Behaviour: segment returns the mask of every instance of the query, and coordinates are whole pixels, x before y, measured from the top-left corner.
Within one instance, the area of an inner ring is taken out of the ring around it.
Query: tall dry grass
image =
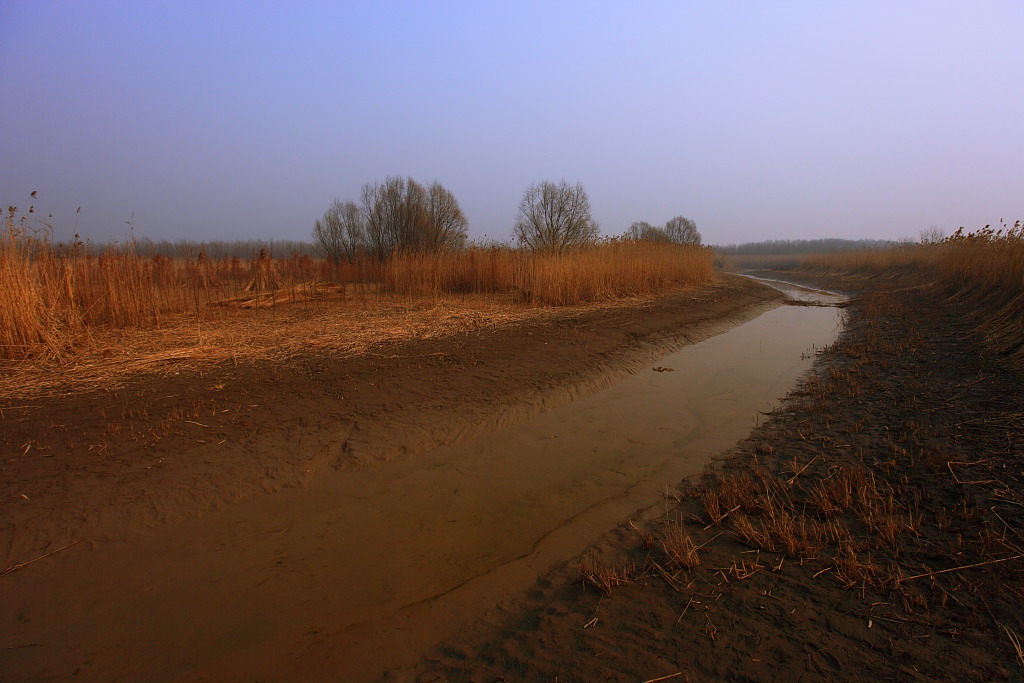
[[[874,275],[908,276],[922,278],[944,298],[961,306],[980,332],[989,338],[998,352],[1009,357],[1016,364],[1024,366],[1024,222],[1016,221],[1013,226],[1002,224],[997,228],[986,227],[973,232],[965,232],[963,228],[944,240],[919,244],[906,244],[883,249],[875,249],[809,256],[802,263],[803,268],[820,271],[836,271]]]
[[[458,252],[426,254],[399,255],[382,265],[381,284],[384,291],[413,297],[435,297],[450,294],[489,294],[508,295],[518,302],[531,305],[569,305],[663,292],[676,287],[692,285],[708,281],[713,275],[713,254],[709,248],[632,240],[611,240],[561,254],[505,248],[470,249]]]
[[[307,286],[330,273],[329,265],[303,256],[272,260],[266,253],[249,260],[235,258],[211,259],[201,252],[189,258],[140,257],[132,244],[108,246],[99,251],[77,241],[70,245],[57,245],[51,240],[52,226],[19,219],[9,207],[0,237],[0,359],[61,358],[75,347],[88,343],[91,333],[98,328],[148,328],[160,325],[166,317],[189,313],[199,320],[216,319],[224,310],[212,304],[235,300],[268,298],[274,302],[281,293],[298,296],[301,284]]]
[[[367,309],[396,298],[432,299],[471,294],[527,305],[566,305],[662,292],[675,287],[700,283],[713,277],[711,249],[630,241],[611,241],[562,255],[533,253],[507,248],[477,248],[443,253],[398,255],[382,263],[370,257],[340,264],[294,253],[290,257],[274,258],[264,250],[247,260],[233,257],[212,258],[203,252],[185,257],[141,256],[133,244],[111,245],[99,251],[77,242],[69,246],[53,244],[50,225],[34,231],[9,208],[0,242],[0,359],[62,358],[76,347],[86,344],[98,328],[150,328],[162,326],[170,317],[192,316],[198,322],[215,320],[240,308],[255,311],[287,301],[322,302],[328,295]]]
[[[13,207],[8,209],[5,219],[5,227],[0,237],[0,358],[19,358],[36,354],[59,355],[69,346],[82,329],[81,321],[70,304],[73,289],[72,274],[53,254],[47,239],[49,233],[44,229],[38,238],[31,232],[27,221],[16,221]]]

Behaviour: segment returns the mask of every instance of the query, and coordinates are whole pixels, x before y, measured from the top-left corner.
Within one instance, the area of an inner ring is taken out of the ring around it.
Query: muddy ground
[[[625,521],[584,555],[541,577],[527,594],[494,608],[474,626],[435,649],[416,668],[390,671],[384,680],[451,681],[522,681],[1021,680],[1024,676],[1024,581],[1024,396],[1021,379],[988,349],[955,306],[906,281],[846,281],[831,284],[853,293],[848,330],[819,357],[810,376],[748,438],[710,467],[702,480],[683,482],[654,521]]]
[[[178,651],[217,625],[216,602],[196,605],[192,634],[186,619],[174,636],[161,622],[172,615],[181,623],[181,606],[164,602],[184,590],[227,591],[208,584],[212,575],[244,584],[242,557],[253,571],[252,585],[240,587],[242,601],[266,593],[267,577],[318,558],[280,558],[232,525],[230,546],[225,546],[224,525],[246,524],[243,505],[270,498],[323,497],[318,481],[354,470],[390,467],[438,445],[463,440],[597,391],[680,346],[710,337],[781,303],[780,293],[742,278],[726,276],[718,283],[645,302],[572,312],[552,312],[524,322],[433,339],[376,345],[366,353],[341,358],[323,351],[297,354],[284,361],[165,365],[152,372],[122,375],[104,390],[79,391],[72,376],[62,390],[11,392],[0,401],[0,448],[3,455],[0,503],[0,583],[4,648],[0,655],[0,680],[139,679],[138,671],[163,672],[161,678],[189,680],[191,667],[217,660],[241,645],[218,641],[194,660]],[[147,605],[146,633],[131,643],[119,641],[113,620],[130,616],[133,604]],[[259,650],[288,670],[303,658],[267,636],[249,633],[239,637],[268,641]],[[289,596],[263,596],[292,611],[296,609]],[[284,518],[273,533],[289,533]]]
[[[737,277],[636,306],[614,306],[580,313],[544,316],[524,323],[444,338],[378,345],[364,354],[339,359],[324,351],[299,354],[284,362],[215,363],[181,370],[171,360],[156,372],[132,375],[107,390],[0,397],[0,451],[3,455],[0,501],[0,567],[24,562],[70,542],[115,538],[189,518],[284,488],[308,485],[323,471],[349,469],[409,457],[439,445],[461,441],[596,391],[679,346],[702,340],[780,303],[780,293]]]
[[[597,541],[584,557],[564,562],[537,579],[531,590],[497,605],[480,605],[481,617],[411,663],[392,668],[382,680],[456,681],[737,680],[1012,680],[1021,678],[1022,593],[1024,401],[1019,378],[990,353],[951,307],[906,282],[846,282],[837,285],[853,293],[848,331],[818,358],[813,374],[750,437],[712,466],[702,480],[683,482],[671,496]],[[53,604],[43,577],[55,576],[88,592],[90,567],[122,567],[126,586],[147,583],[131,573],[134,544],[274,492],[302,491],[330,472],[376,467],[519,420],[601,388],[675,347],[707,336],[780,303],[778,292],[728,277],[723,283],[635,307],[616,307],[439,339],[377,346],[369,353],[340,360],[325,353],[301,354],[284,363],[211,364],[198,370],[170,365],[101,391],[3,397],[0,436],[3,458],[0,536],[3,542],[1,680],[134,679],[117,667],[117,643],[103,651],[55,655],[80,620],[61,609],[102,613],[106,606],[87,596],[66,608]],[[271,680],[315,680],[301,672],[329,670],[269,641],[261,655],[279,663]],[[41,623],[59,612],[53,643],[36,642]],[[220,670],[211,680],[257,680]],[[174,578],[204,567],[161,568]],[[169,680],[193,680],[187,669],[162,676]],[[160,555],[150,546],[149,567],[160,569]],[[124,560],[102,564],[97,560],[110,552]]]

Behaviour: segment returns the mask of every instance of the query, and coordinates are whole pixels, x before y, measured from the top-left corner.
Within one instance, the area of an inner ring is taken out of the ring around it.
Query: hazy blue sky
[[[914,238],[932,224],[949,231],[1024,217],[1024,1],[668,2],[115,2],[0,0],[0,201],[26,210],[35,189],[37,210],[54,215],[60,240],[71,236],[79,205],[78,232],[94,240],[123,239],[133,211],[136,236],[164,239],[309,239],[312,224],[335,197],[357,200],[362,184],[394,175],[439,181],[456,195],[469,219],[471,237],[508,238],[519,201],[526,186],[543,178],[583,183],[604,234],[620,234],[637,219],[659,224],[678,213],[693,218],[709,243],[824,237]]]

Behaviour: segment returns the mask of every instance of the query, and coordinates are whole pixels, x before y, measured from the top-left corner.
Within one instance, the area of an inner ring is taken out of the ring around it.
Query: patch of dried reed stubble
[[[669,568],[674,571],[682,569],[691,569],[700,565],[701,561],[698,552],[698,548],[685,528],[682,522],[675,520],[666,523],[658,538],[658,546],[666,558]]]
[[[722,497],[718,490],[710,487],[702,487],[697,494],[703,505],[704,510],[709,520],[709,526],[713,526],[721,523],[727,512],[722,503]]]
[[[747,515],[741,514],[733,517],[732,528],[739,539],[751,547],[770,552],[781,552],[792,558],[809,559],[815,557],[822,544],[825,532],[820,522],[781,506],[772,510],[757,520]]]
[[[881,571],[879,567],[873,560],[870,553],[861,554],[852,539],[840,543],[833,558],[833,573],[836,578],[846,589],[876,587],[881,585]]]
[[[591,552],[586,554],[580,559],[579,571],[585,585],[590,587],[605,595],[611,594],[614,589],[629,584],[632,570],[628,564],[617,565]]]
[[[808,502],[820,512],[824,517],[831,517],[844,512],[850,507],[853,501],[853,488],[849,469],[840,466],[836,471],[819,480],[812,486],[808,495]]]
[[[748,512],[754,511],[758,505],[758,497],[764,490],[762,485],[755,481],[750,472],[744,471],[737,474],[729,474],[715,475],[717,479],[717,495],[727,511],[737,507]]]

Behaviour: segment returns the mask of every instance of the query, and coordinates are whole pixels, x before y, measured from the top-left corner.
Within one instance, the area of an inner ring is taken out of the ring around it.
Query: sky
[[[525,188],[543,179],[583,184],[604,235],[622,234],[635,220],[659,225],[679,214],[694,219],[706,243],[724,244],[771,239],[911,239],[932,225],[949,232],[1024,218],[1024,1],[697,1],[249,2],[0,0],[0,202],[53,217],[55,238],[68,240],[75,231],[96,242],[134,237],[158,240],[311,239],[312,226],[335,198],[358,201],[362,185],[396,175],[442,184],[455,195],[468,219],[470,238],[508,240]]]

